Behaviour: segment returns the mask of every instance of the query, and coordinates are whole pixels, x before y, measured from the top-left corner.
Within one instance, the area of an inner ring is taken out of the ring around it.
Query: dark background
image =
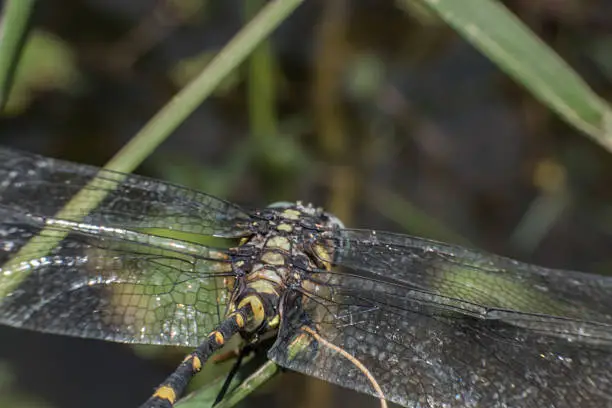
[[[267,117],[256,109],[267,106],[265,94],[249,96],[246,66],[231,76],[136,172],[182,183],[249,206],[264,206],[276,200],[302,200],[326,207],[352,227],[378,228],[464,243],[540,265],[607,274],[612,267],[612,162],[610,154],[565,124],[442,23],[403,11],[391,0],[308,0],[274,34],[270,41],[274,112]],[[32,24],[32,42],[21,65],[8,111],[0,119],[0,144],[78,162],[102,165],[124,144],[245,24],[244,1],[57,0],[39,2]],[[123,345],[46,335],[0,327],[0,406],[31,407],[129,407],[138,405],[182,357],[176,349],[149,359],[146,352]],[[612,3],[604,0],[510,0],[504,2],[583,77],[605,99],[610,99],[612,72]],[[246,400],[243,406],[291,407],[378,406],[376,400],[296,374],[284,374]],[[251,121],[254,114],[264,118],[256,131]]]

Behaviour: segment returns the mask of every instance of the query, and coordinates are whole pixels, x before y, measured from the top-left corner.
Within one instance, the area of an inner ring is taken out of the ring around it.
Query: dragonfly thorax
[[[313,284],[307,280],[309,275],[325,266],[325,262],[320,260],[321,248],[316,242],[318,232],[331,230],[342,225],[338,219],[310,205],[305,206],[298,202],[294,204],[282,203],[283,206],[272,207],[271,211],[261,214],[266,223],[266,228],[261,228],[261,222],[258,220],[258,231],[243,241],[237,251],[243,254],[251,254],[241,264],[243,268],[234,285],[233,301],[229,308],[230,312],[249,303],[254,311],[254,320],[245,326],[245,334],[257,334],[277,329],[281,318],[279,314],[281,298],[288,290],[308,287],[311,291]],[[323,259],[330,259],[329,253]]]

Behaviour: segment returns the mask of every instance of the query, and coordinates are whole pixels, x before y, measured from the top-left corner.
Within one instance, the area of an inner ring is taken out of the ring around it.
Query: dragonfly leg
[[[303,326],[302,330],[312,336],[320,344],[333,350],[347,359],[364,374],[372,386],[378,396],[381,408],[388,408],[385,396],[380,386],[374,377],[364,364],[342,348],[330,342],[321,336],[314,330],[307,326]]]

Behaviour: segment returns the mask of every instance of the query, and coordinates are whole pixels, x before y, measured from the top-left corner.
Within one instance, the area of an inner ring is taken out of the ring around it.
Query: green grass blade
[[[271,361],[268,361],[232,390],[215,408],[229,408],[233,407],[266,382],[279,373],[279,367]],[[177,402],[176,408],[199,408],[211,405],[217,393],[221,389],[222,382],[216,383],[195,392],[189,396]]]
[[[608,103],[595,94],[585,82],[549,47],[544,43],[515,16],[499,2],[495,0],[420,0],[434,11],[453,28],[502,69],[531,92],[538,99],[554,111],[564,120],[589,136],[608,150],[612,152],[612,115]],[[415,0],[402,0],[403,3]]]
[[[249,103],[248,102],[251,133],[257,139],[264,139],[261,143],[265,146],[269,145],[278,133],[278,122],[276,110],[276,86],[275,79],[279,75],[275,75],[276,63],[270,42],[266,39],[254,50],[248,61],[248,79],[247,77]],[[264,2],[261,0],[244,0],[244,13],[247,18],[251,18]]]
[[[10,91],[13,78],[28,31],[28,23],[34,6],[35,0],[9,0],[5,3],[0,28],[0,112],[4,108]]]

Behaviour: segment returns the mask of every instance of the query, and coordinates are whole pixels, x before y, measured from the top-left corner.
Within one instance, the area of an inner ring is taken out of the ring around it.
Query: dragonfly
[[[136,175],[123,174],[0,147],[0,323],[24,329],[117,342],[185,346],[195,348],[143,406],[171,407],[209,356],[235,334],[251,345],[268,335],[274,340],[266,356],[282,367],[377,397],[383,407],[387,401],[411,408],[474,407],[612,407],[612,277],[545,268],[467,248],[392,232],[346,228],[338,218],[320,208],[301,203],[279,203],[263,208],[246,208],[198,191]]]

